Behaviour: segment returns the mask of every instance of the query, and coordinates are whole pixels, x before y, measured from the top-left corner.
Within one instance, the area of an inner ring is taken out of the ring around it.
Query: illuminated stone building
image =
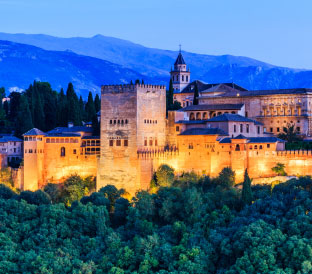
[[[88,124],[84,127],[57,128],[46,133],[35,128],[24,134],[24,182],[21,188],[35,190],[43,186],[48,182],[60,182],[69,176],[76,173],[82,176],[97,176],[97,190],[110,183],[118,188],[124,188],[132,194],[141,189],[148,189],[154,171],[162,164],[167,164],[173,167],[177,174],[192,171],[198,174],[204,174],[214,177],[225,167],[230,167],[236,172],[236,182],[242,182],[245,169],[247,169],[251,178],[257,178],[273,176],[272,168],[278,163],[284,163],[288,175],[312,175],[312,151],[285,151],[285,143],[276,136],[287,123],[293,124],[303,136],[310,136],[312,132],[312,108],[311,103],[312,90],[302,89],[259,91],[249,91],[233,83],[207,84],[198,80],[190,82],[190,73],[180,51],[171,74],[174,88],[174,100],[181,102],[183,108],[177,111],[169,111],[166,117],[166,86],[141,84],[129,85],[111,85],[101,86],[101,111],[99,115],[101,127],[101,137],[92,136],[92,129]],[[199,105],[193,105],[195,84],[199,91]]]
[[[59,127],[46,133],[35,128],[30,130],[24,134],[24,176],[23,185],[19,188],[26,190],[36,190],[42,187],[49,182],[60,182],[70,175],[78,174],[81,176],[96,176],[97,155],[100,153],[100,138],[92,135],[92,127],[71,126],[67,127]]]
[[[255,119],[264,124],[264,131],[278,135],[287,124],[292,124],[298,132],[304,136],[312,137],[312,89],[299,88],[293,89],[263,90],[248,90],[233,83],[207,84],[200,80],[196,80],[186,85],[183,89],[174,91],[174,100],[180,102],[182,106],[189,110],[188,106],[193,102],[195,85],[197,85],[199,92],[199,105],[208,105],[212,107],[218,108],[218,105],[237,104],[243,105],[244,113],[240,113],[241,115]],[[220,114],[217,108],[215,113],[207,113],[209,117]],[[194,109],[193,114],[197,120],[198,111]],[[229,109],[227,113],[233,113]]]

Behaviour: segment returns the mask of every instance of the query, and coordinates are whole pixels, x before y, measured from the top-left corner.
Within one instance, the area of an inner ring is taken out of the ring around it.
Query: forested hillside
[[[247,175],[243,188],[233,187],[232,172],[224,172],[217,178],[199,177],[194,174],[185,174],[178,178],[156,174],[153,184],[153,193],[141,191],[129,202],[125,197],[124,191],[107,186],[89,196],[72,198],[70,203],[64,204],[70,192],[68,186],[65,193],[52,185],[42,191],[15,193],[4,185],[0,189],[0,273],[108,273],[112,274],[133,273],[173,273],[180,274],[225,273],[229,274],[240,273],[301,273],[312,273],[312,207],[311,178],[305,177],[274,186],[253,186],[251,194],[249,179]],[[73,187],[71,192],[76,193]]]

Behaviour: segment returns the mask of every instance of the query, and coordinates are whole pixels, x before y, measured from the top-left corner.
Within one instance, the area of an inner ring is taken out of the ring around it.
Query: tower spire
[[[181,53],[181,44],[179,44],[179,53]]]

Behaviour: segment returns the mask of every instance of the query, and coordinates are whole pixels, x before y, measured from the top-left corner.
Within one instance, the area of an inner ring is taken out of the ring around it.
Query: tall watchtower
[[[188,67],[187,69],[187,66],[185,62],[181,52],[181,47],[177,58],[174,64],[174,69],[173,71],[172,69],[170,73],[173,85],[174,92],[181,92],[190,82],[190,72]]]
[[[100,158],[98,162],[97,185],[97,190],[108,184],[114,185],[118,188],[124,188],[129,192],[134,194],[137,190],[148,188],[151,177],[152,169],[151,162],[147,160],[144,162],[139,157],[140,152],[158,151],[164,147],[166,137],[165,132],[166,124],[165,120],[166,116],[166,86],[161,86],[137,84],[135,85],[124,85],[102,86],[101,93],[101,151]]]
[[[24,139],[24,170],[28,172],[24,172],[24,184],[23,189],[26,190],[36,191],[42,186],[43,180],[43,172],[44,172],[43,168],[44,160],[44,138],[46,134],[37,128],[33,128],[27,132],[23,135]]]

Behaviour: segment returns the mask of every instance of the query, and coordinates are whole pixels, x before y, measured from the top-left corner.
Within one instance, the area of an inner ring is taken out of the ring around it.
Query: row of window
[[[115,124],[121,125],[128,124],[128,119],[122,120],[124,119],[119,120],[121,119],[116,120],[118,119],[114,120],[110,120],[110,125],[117,125]]]
[[[39,154],[44,153],[44,150],[42,149],[37,149],[39,150],[35,149],[27,149],[29,150],[25,149],[25,153],[41,153]]]
[[[34,137],[30,136],[28,137],[24,137],[24,140],[27,141],[42,141],[42,137]]]
[[[121,146],[122,144],[122,140],[123,142],[123,146],[127,147],[128,145],[128,140],[123,140],[117,139],[119,140],[109,140],[109,146],[112,146],[110,147],[114,146],[114,144],[117,146]]]
[[[296,131],[300,133],[301,132],[301,128],[300,127],[296,127]],[[280,127],[277,127],[276,129],[276,133],[277,131],[278,133],[282,131],[281,130]],[[270,132],[273,133],[274,129],[273,127],[270,127]],[[264,128],[264,132],[266,132],[266,128]]]
[[[157,124],[157,120],[154,120],[144,119],[144,123],[147,124]]]
[[[189,81],[189,78],[187,74],[184,78],[184,75],[181,76],[181,81],[184,82],[184,81],[187,82]],[[172,75],[172,80],[175,81],[177,81],[178,83],[179,79],[179,75],[175,76],[177,77],[173,76]]]
[[[85,140],[87,141],[83,141],[82,144],[83,147],[88,146],[100,146],[100,140]]]
[[[78,138],[47,138],[46,141],[46,143],[78,143]]]
[[[158,142],[157,138],[153,139],[154,138],[150,137],[149,140],[146,138],[144,138],[144,146],[149,146],[147,145],[152,146],[154,146],[152,145],[158,146]]]

